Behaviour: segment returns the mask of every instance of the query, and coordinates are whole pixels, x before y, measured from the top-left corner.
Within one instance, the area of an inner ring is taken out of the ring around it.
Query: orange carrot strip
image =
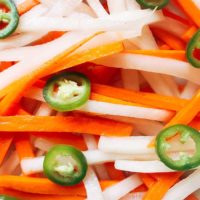
[[[186,42],[188,42],[193,36],[196,32],[197,30],[196,26],[191,26],[182,36],[181,38]]]
[[[185,200],[198,200],[198,198],[194,195],[192,194],[188,196]]]
[[[13,62],[0,62],[0,72],[12,66],[13,64]]]
[[[155,36],[157,37],[172,48],[172,49],[177,50],[184,50],[186,46],[185,42],[179,38],[172,34],[166,31],[159,28],[156,28],[155,27],[151,28],[152,31]]]
[[[153,185],[147,192],[144,197],[143,200],[161,200],[164,196],[165,194],[169,189],[172,186],[177,182],[179,178],[179,177],[183,174],[179,172],[177,173],[171,173],[170,175],[168,174],[162,176],[162,179],[161,179],[154,184]]]
[[[7,175],[9,176],[0,176],[0,187],[4,188],[11,189],[18,191],[30,193],[39,194],[65,195],[74,196],[86,196],[86,192],[84,187],[83,184],[79,184],[75,186],[71,186],[65,187],[58,185],[45,178],[30,177],[22,176],[11,176]],[[116,181],[102,181],[100,182],[102,189],[104,189],[116,183]]]
[[[83,200],[86,198],[84,197],[74,196],[58,195],[51,195],[35,194],[27,193],[14,190],[4,188],[0,188],[0,194],[12,196],[18,198],[22,200],[50,200],[54,199],[59,200]]]
[[[159,49],[162,50],[171,50],[171,48],[166,44],[161,44],[163,45],[159,45]]]
[[[46,76],[49,71],[53,71],[52,70],[57,68],[60,66],[60,62],[64,59],[71,53],[90,39],[95,36],[93,35],[74,45],[70,48],[69,48],[58,55],[54,57],[50,60],[41,65],[38,69],[35,70],[27,76],[22,77],[21,79],[16,81],[7,87],[0,91],[0,98],[6,94],[9,94],[4,97],[4,98],[0,103],[0,115],[6,115],[13,114],[13,110],[27,88],[28,88],[32,85],[39,79],[44,76]]]
[[[91,93],[90,99],[93,100],[104,102],[110,102],[108,103],[119,104],[126,105],[135,106],[144,107],[148,107],[150,106],[146,106],[145,104],[145,106],[141,104],[135,103],[130,102],[121,100],[116,98],[113,98],[106,96],[95,93]]]
[[[10,146],[12,142],[13,138],[12,136],[6,134],[6,136],[1,136],[0,139],[0,165],[1,165],[3,161]]]
[[[159,57],[169,58],[185,61],[186,59],[185,55],[185,51],[183,50],[129,50],[124,52],[135,54],[147,55]]]
[[[26,135],[25,136],[23,135],[24,136],[19,136],[15,138],[14,142],[17,152],[18,155],[21,161],[24,158],[30,157],[34,157],[34,155],[32,147],[30,141],[30,137]]]
[[[59,144],[65,144],[74,146],[79,149],[83,151],[88,149],[87,148],[87,147],[82,137],[82,136],[77,135],[73,134],[67,134],[67,135],[64,133],[50,133],[48,136],[44,133],[31,133],[34,135],[38,137],[40,137],[48,140],[54,143]]]
[[[112,180],[123,180],[125,177],[122,171],[118,170],[115,169],[114,164],[115,163],[105,163],[106,168],[108,172],[109,176]]]
[[[186,19],[172,12],[166,8],[165,8],[162,10],[164,15],[168,17],[172,18],[186,25],[191,25],[191,23]]]
[[[133,190],[132,192],[134,193],[139,192],[146,192],[147,190],[147,188],[145,184],[143,184]]]
[[[140,177],[144,183],[148,188],[151,188],[156,182],[156,181],[153,177],[148,174],[142,174],[144,173],[138,175],[140,176]]]
[[[119,42],[115,42],[117,43],[108,44],[94,48],[78,53],[75,54],[71,56],[65,57],[67,58],[62,61],[59,66],[57,69],[56,67],[54,71],[50,71],[47,75],[63,70],[69,68],[83,63],[92,61],[98,58],[104,57],[110,55],[117,53],[118,53],[124,50],[123,43]]]
[[[18,12],[20,15],[24,14],[25,13],[31,9],[35,6],[39,4],[39,1],[35,0],[26,0],[17,6]]]
[[[46,133],[51,132],[70,132],[85,133],[97,135],[118,136],[129,136],[132,131],[132,125],[111,120],[100,118],[95,117],[91,117],[65,116],[67,117],[59,116],[11,116],[9,117],[0,117],[0,131],[3,132],[46,132]]]
[[[144,105],[150,106],[156,108],[167,109],[177,111],[183,108],[188,102],[188,100],[178,99],[180,98],[164,96],[152,93],[136,92],[124,89],[114,87],[110,86],[103,85],[97,84],[92,84],[92,92],[102,95],[117,99],[123,100],[124,101],[131,102]]]
[[[198,7],[197,9],[197,7],[192,0],[182,1],[184,0],[174,0],[177,4],[184,12],[187,16],[189,16],[192,21],[199,27],[200,27],[200,11]]]

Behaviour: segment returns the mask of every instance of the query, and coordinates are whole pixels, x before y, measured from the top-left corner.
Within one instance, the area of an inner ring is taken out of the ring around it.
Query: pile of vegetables
[[[0,200],[38,200],[43,199],[72,200],[177,200],[181,199],[192,200],[200,199],[200,118],[199,114],[200,110],[200,4],[199,0],[104,0],[0,0]]]

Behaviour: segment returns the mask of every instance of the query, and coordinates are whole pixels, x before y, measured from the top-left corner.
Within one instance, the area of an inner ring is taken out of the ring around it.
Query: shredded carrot
[[[10,134],[6,134],[6,136],[1,136],[0,139],[0,165],[1,165],[3,161],[10,146],[12,142],[13,138]]]
[[[172,49],[177,50],[184,50],[186,46],[185,42],[176,36],[166,31],[159,28],[156,28],[154,27],[150,29],[152,30],[152,31],[155,36],[157,37],[172,48]]]
[[[124,101],[131,102],[139,104],[145,105],[156,108],[166,109],[171,110],[178,111],[184,107],[188,102],[188,100],[178,99],[180,98],[164,96],[152,93],[136,92],[124,89],[114,87],[110,86],[103,85],[97,84],[92,84],[92,92],[109,97],[122,100]]]
[[[118,170],[116,170],[113,163],[105,163],[106,168],[108,172],[109,176],[111,179],[112,180],[123,180],[125,177],[122,171]]]
[[[16,105],[22,96],[26,89],[33,85],[36,81],[42,77],[47,75],[47,73],[48,73],[54,69],[58,68],[60,66],[60,62],[64,59],[71,53],[79,47],[89,40],[94,37],[94,35],[85,39],[79,43],[74,45],[70,48],[64,51],[50,60],[41,65],[38,69],[35,70],[27,76],[22,77],[21,79],[16,81],[7,87],[0,91],[0,100],[4,95],[4,99],[0,101],[0,106],[1,110],[0,111],[0,115],[8,115],[13,114],[13,111],[16,106]],[[5,96],[6,93],[7,95]]]
[[[37,0],[26,0],[24,1],[17,6],[18,12],[20,15],[21,15],[27,12],[35,6],[39,4],[39,1]]]
[[[196,6],[192,0],[182,1],[184,0],[174,0],[181,10],[184,11],[185,14],[199,27],[200,27],[200,11],[198,7]]]
[[[55,69],[54,71],[50,71],[47,75],[63,70],[74,66],[79,65],[83,63],[92,61],[98,58],[99,58],[111,55],[117,53],[118,53],[124,50],[123,44],[124,43],[119,42],[108,44],[101,46],[100,46],[78,53],[75,54],[67,57],[61,62],[59,64],[60,67],[56,68]]]
[[[134,193],[139,192],[146,192],[148,188],[147,188],[145,184],[143,184],[133,190],[132,192]]]
[[[197,196],[196,198],[195,195],[192,194],[188,196],[185,200],[198,200]]]
[[[185,61],[186,59],[185,55],[185,51],[183,50],[129,50],[124,52],[135,54],[147,55],[159,57],[169,58]]]
[[[15,137],[14,142],[16,149],[18,155],[21,161],[24,158],[30,157],[34,157],[34,155],[33,150],[31,145],[29,136],[27,135],[22,135],[24,136],[20,135],[22,136]]]
[[[94,117],[90,117],[82,116],[84,117],[70,116],[65,117],[61,116],[11,116],[9,117],[0,117],[0,131],[3,132],[43,132],[47,133],[52,132],[63,132],[67,133],[72,132],[93,134],[96,135],[119,136],[129,136],[132,131],[132,125],[111,120],[100,118]]]
[[[170,48],[167,44],[161,44],[163,45],[159,45],[159,49],[162,50],[171,50],[171,46]]]
[[[191,26],[182,36],[181,38],[186,42],[188,42],[193,36],[196,32],[197,30],[196,26]]]
[[[162,175],[162,178],[154,184],[149,189],[145,195],[143,199],[144,200],[161,200],[164,196],[165,194],[169,189],[172,186],[177,182],[182,174],[183,173],[177,172],[179,173],[172,173],[164,175]]]
[[[0,72],[12,66],[13,64],[13,62],[0,62]]]
[[[72,186],[64,187],[56,184],[45,178],[30,177],[22,176],[9,176],[4,175],[6,176],[0,176],[0,187],[11,189],[18,191],[24,192],[37,194],[60,195],[79,196],[86,196],[86,192],[84,187],[83,184],[75,185],[77,186]],[[102,189],[103,189],[117,183],[116,181],[102,181],[100,182]]]
[[[140,177],[144,183],[147,187],[147,188],[151,188],[156,182],[156,181],[153,177],[148,174],[147,174],[141,173],[143,174],[139,174]]]
[[[164,15],[178,21],[186,25],[191,25],[191,23],[186,19],[170,11],[169,9],[165,8],[163,9],[162,10]]]
[[[59,144],[66,144],[74,146],[79,149],[83,151],[88,149],[87,148],[86,145],[82,137],[82,136],[77,135],[68,133],[67,135],[64,133],[52,133],[48,135],[51,135],[51,137],[47,136],[47,134],[45,133],[31,133],[34,135],[38,137],[40,137],[48,140],[54,143]]]
[[[59,200],[83,200],[86,198],[84,197],[75,196],[59,195],[50,195],[38,194],[34,194],[22,192],[14,190],[4,188],[0,188],[0,194],[6,195],[18,198],[22,200],[50,200],[54,199]]]

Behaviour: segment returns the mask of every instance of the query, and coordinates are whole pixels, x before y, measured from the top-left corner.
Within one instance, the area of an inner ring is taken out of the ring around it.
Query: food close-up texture
[[[200,0],[0,0],[0,200],[200,200],[200,11]]]

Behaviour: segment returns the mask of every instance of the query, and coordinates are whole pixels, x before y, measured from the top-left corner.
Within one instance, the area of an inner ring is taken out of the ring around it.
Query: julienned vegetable
[[[56,110],[62,112],[74,110],[79,107],[86,103],[86,102],[89,98],[90,92],[90,82],[88,78],[84,75],[80,73],[76,72],[69,72],[67,73],[62,73],[58,75],[55,76],[47,81],[46,85],[43,90],[43,94],[44,98],[49,105]]]
[[[88,166],[87,163],[86,159],[82,152],[75,148],[71,146],[63,145],[57,145],[50,150],[45,157],[43,165],[45,175],[52,181],[58,184],[62,185],[66,185],[68,186],[77,184],[82,181],[86,174]]]
[[[157,9],[161,9],[166,6],[169,2],[169,0],[136,0],[142,7],[146,8],[155,9],[155,8]]]
[[[5,195],[0,195],[0,200],[19,200],[17,198]]]
[[[188,61],[195,67],[198,68],[200,68],[200,29],[199,29],[192,38],[189,43],[187,49],[187,55],[186,53]]]
[[[200,135],[198,131],[188,126],[184,125],[180,125],[178,124],[165,129],[159,133],[156,139],[156,150],[159,157],[162,162],[166,164],[169,168],[176,170],[188,170],[196,167],[200,165]],[[168,150],[170,149],[171,145],[169,144],[169,140],[175,136],[178,136],[176,135],[180,135],[180,140],[179,140],[182,144],[186,143],[190,138],[194,141],[196,149],[194,153],[191,155],[185,152],[179,152],[179,159],[172,159],[168,154]]]
[[[2,39],[7,37],[13,33],[16,29],[18,25],[19,21],[19,17],[16,6],[12,0],[0,0],[0,39]]]

